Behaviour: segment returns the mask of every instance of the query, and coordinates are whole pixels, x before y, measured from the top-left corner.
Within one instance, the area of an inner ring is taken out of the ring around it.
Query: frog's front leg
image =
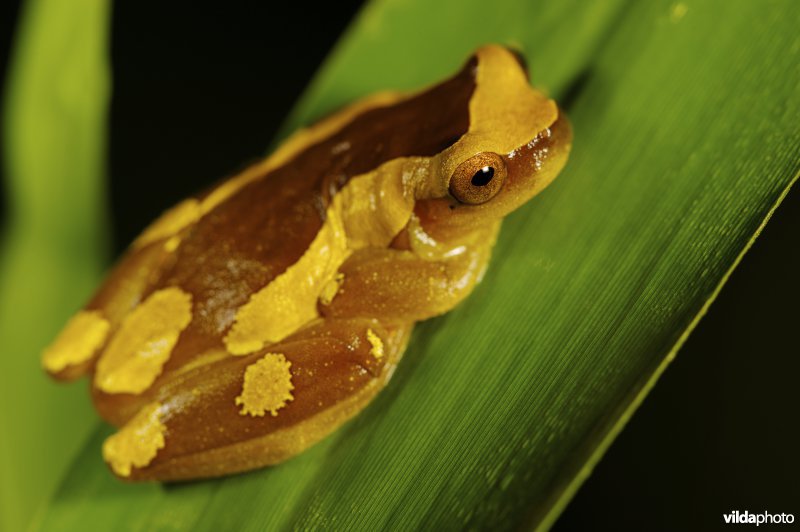
[[[405,346],[412,325],[395,323],[388,325],[371,319],[319,320],[280,342],[248,356],[232,356],[194,369],[164,383],[148,403],[114,435],[108,438],[103,447],[104,458],[118,476],[131,479],[171,480],[217,476],[277,463],[300,452],[328,434],[363,408],[386,383]]]
[[[333,297],[321,298],[319,308],[322,315],[332,317],[373,317],[383,320],[420,321],[449,311],[470,293],[485,271],[499,225],[475,235],[475,241],[463,246],[453,245],[437,256],[431,257],[410,249],[363,249],[353,254],[340,268],[339,286]]]

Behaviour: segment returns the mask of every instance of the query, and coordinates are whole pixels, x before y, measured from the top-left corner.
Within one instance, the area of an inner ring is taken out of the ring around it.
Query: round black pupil
[[[471,183],[473,186],[480,187],[487,185],[492,179],[494,175],[494,171],[493,167],[485,166],[476,172],[472,178]]]

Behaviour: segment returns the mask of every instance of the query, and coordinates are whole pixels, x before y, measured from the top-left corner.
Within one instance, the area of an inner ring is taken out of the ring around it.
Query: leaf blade
[[[549,525],[591,465],[664,364],[664,357],[682,340],[796,177],[800,138],[793,121],[800,107],[796,89],[800,78],[792,55],[779,52],[793,49],[792,21],[744,2],[720,13],[709,4],[638,3],[607,16],[615,24],[587,37],[572,55],[592,62],[553,66],[557,76],[542,81],[561,93],[584,71],[585,84],[569,112],[575,127],[576,146],[567,170],[546,193],[507,221],[486,280],[464,305],[445,317],[421,325],[390,386],[360,416],[314,449],[279,467],[213,482],[178,487],[140,486],[127,498],[98,463],[99,435],[92,441],[55,502],[44,529],[68,529],[66,494],[82,484],[81,472],[87,468],[95,486],[86,492],[91,503],[71,523],[101,515],[110,491],[145,506],[108,517],[116,526],[168,528],[187,524],[200,529],[277,527],[393,528],[451,526],[507,528]],[[536,6],[487,15],[472,4],[442,5],[440,17],[421,3],[374,3],[323,71],[293,121],[303,121],[382,81],[393,86],[431,81],[478,43],[470,30],[439,53],[408,52],[402,35],[423,35],[416,41],[429,44],[446,12],[471,12],[480,22],[459,21],[461,29],[475,23],[499,41],[518,37],[500,23],[508,19],[535,23]],[[576,38],[574,26],[566,23],[544,35],[522,35],[533,65],[556,65],[560,47]],[[712,37],[720,47],[704,55],[693,53]],[[423,68],[418,57],[432,57]],[[504,38],[491,31],[510,31]]]

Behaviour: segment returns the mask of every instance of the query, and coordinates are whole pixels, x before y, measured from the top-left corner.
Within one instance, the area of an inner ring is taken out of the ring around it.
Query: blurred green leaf
[[[39,353],[97,283],[105,255],[106,228],[103,166],[106,141],[105,119],[109,88],[108,67],[106,59],[109,3],[96,0],[65,2],[57,0],[33,0],[26,3],[21,16],[4,102],[4,144],[10,213],[0,252],[0,373],[4,377],[0,394],[0,426],[4,427],[0,447],[0,530],[23,530],[37,506],[49,498],[73,456],[96,425],[84,385],[67,389],[54,386],[39,368]]]
[[[567,169],[548,191],[507,220],[487,278],[465,304],[446,316],[420,325],[391,384],[361,415],[316,447],[283,465],[225,479],[176,486],[122,484],[112,478],[100,459],[100,445],[109,428],[98,429],[53,499],[42,529],[75,530],[89,523],[107,529],[230,529],[323,528],[338,529],[545,528],[550,525],[694,326],[797,175],[800,164],[800,38],[796,32],[800,15],[790,2],[567,2],[512,0],[489,5],[479,1],[382,0],[370,3],[312,84],[285,131],[374,89],[418,87],[453,72],[474,47],[489,41],[515,44],[527,55],[534,80],[566,104],[575,129],[575,147]]]

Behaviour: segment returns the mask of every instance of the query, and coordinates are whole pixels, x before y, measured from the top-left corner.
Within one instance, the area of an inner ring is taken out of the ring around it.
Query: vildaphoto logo
[[[737,510],[722,515],[726,524],[754,524],[758,526],[762,524],[792,524],[795,520],[794,515],[790,513],[781,513],[771,514],[765,511],[760,513],[751,513],[748,511],[741,512]]]

